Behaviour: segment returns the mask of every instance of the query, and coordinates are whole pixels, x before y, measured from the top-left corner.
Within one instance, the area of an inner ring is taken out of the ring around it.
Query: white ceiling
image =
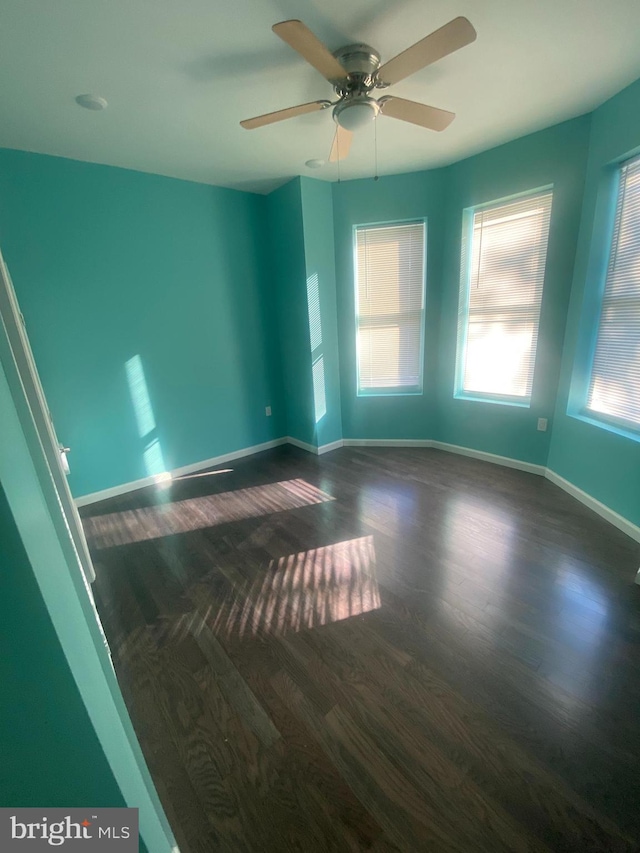
[[[242,118],[333,95],[330,85],[270,31],[273,22],[300,17],[331,49],[360,40],[377,47],[384,61],[459,14],[469,18],[479,34],[476,42],[391,88],[388,92],[457,112],[457,119],[440,135],[384,116],[377,123],[378,173],[388,174],[443,165],[589,110],[640,76],[640,0],[337,0],[0,0],[0,146],[51,154],[265,193],[297,173],[333,180],[338,177],[335,164],[311,172],[304,165],[309,158],[328,158],[334,128],[329,110],[248,132],[238,125]],[[368,128],[354,140],[349,160],[340,167],[342,180],[374,174],[374,131]],[[75,95],[90,92],[109,100],[106,112],[90,112],[75,105]]]

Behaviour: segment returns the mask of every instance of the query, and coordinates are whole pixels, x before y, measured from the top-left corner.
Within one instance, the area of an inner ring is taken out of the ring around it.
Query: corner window
[[[425,280],[425,222],[416,222],[357,227],[355,231],[356,343],[358,395],[422,393]]]
[[[621,165],[619,176],[614,227],[587,392],[586,413],[594,417],[609,420],[618,425],[636,430],[640,429],[640,157]]]
[[[464,211],[457,341],[455,397],[485,399],[497,402],[528,405],[531,399],[545,269],[552,199],[552,191],[537,192],[508,201],[499,201]]]

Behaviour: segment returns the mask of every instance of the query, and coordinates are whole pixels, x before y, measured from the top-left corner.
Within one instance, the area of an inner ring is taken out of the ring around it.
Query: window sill
[[[530,408],[531,404],[530,397],[522,400],[510,398],[502,398],[494,396],[491,397],[466,393],[457,393],[453,395],[455,400],[460,400],[485,403],[522,408]]]
[[[364,391],[357,391],[357,398],[382,397],[396,397],[400,396],[404,397],[409,396],[417,397],[423,395],[423,390],[407,390],[405,391],[393,388],[388,390],[382,389],[376,389]]]
[[[580,412],[567,412],[567,416],[581,421],[595,427],[618,435],[636,442],[640,442],[640,430],[637,432],[633,430],[604,419],[599,418],[590,413]]]

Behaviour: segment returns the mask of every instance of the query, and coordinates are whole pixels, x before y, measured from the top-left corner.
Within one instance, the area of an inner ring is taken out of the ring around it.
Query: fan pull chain
[[[375,164],[374,171],[374,181],[378,181],[379,178],[378,173],[378,158],[377,135],[377,115],[374,120],[374,160]]]
[[[340,165],[341,161],[340,148],[340,129],[338,125],[336,132],[336,144],[337,154],[338,176],[338,183],[342,182],[341,181],[341,172]]]

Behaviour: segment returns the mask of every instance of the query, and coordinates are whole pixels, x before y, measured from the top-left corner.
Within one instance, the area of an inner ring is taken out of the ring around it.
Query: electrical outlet
[[[548,422],[546,418],[538,418],[537,426],[537,430],[540,431],[546,431]]]
[[[266,406],[265,408],[265,412],[266,416],[270,417],[272,415],[272,411],[271,406]]]

